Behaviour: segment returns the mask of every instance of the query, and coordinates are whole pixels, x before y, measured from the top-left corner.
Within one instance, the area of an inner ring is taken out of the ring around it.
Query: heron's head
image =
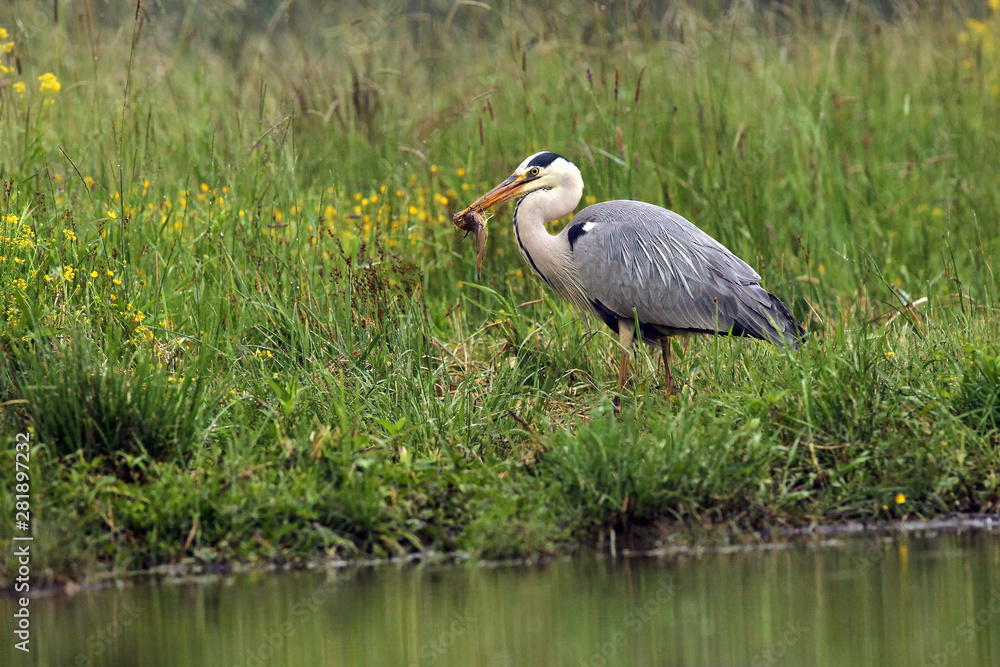
[[[578,201],[583,185],[579,169],[565,158],[555,153],[544,151],[530,156],[519,165],[511,176],[475,201],[469,208],[482,212],[500,203],[540,190],[564,190],[575,192]]]

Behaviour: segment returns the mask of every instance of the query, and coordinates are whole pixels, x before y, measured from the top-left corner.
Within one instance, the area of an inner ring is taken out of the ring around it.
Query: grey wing
[[[629,319],[635,314],[647,339],[682,333],[733,333],[796,346],[802,331],[785,304],[759,286],[761,277],[749,266],[714,239],[678,214],[654,205],[633,201],[611,201],[588,207],[575,216],[565,231],[582,283],[599,315],[611,325],[611,314]]]

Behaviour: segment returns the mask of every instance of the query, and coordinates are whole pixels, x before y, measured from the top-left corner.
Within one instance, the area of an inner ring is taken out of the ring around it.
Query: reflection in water
[[[784,549],[651,559],[565,560],[530,568],[479,565],[362,568],[356,571],[237,576],[184,584],[148,583],[66,597],[43,597],[31,601],[33,654],[27,660],[8,639],[0,650],[4,665],[235,665],[243,667],[274,665],[554,666],[657,665],[1000,665],[1000,540],[996,534],[926,537],[909,536],[895,542],[875,537],[820,545],[800,543]],[[2,599],[0,613],[10,619],[15,601]]]

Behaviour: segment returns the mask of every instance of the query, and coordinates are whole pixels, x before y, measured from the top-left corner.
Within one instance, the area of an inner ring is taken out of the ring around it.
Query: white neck
[[[520,199],[515,210],[514,221],[514,231],[522,255],[537,273],[558,293],[584,308],[589,308],[589,304],[583,293],[568,243],[564,235],[552,235],[545,228],[544,223],[558,219],[573,212],[582,196],[583,183],[578,171],[574,170],[566,175],[558,187],[534,190]]]

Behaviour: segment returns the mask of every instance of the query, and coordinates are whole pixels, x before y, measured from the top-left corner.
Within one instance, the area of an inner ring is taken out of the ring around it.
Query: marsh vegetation
[[[349,7],[299,1],[249,15],[210,1],[175,10],[151,3],[60,4],[16,2],[4,6],[0,85],[0,295],[0,422],[5,433],[30,432],[36,566],[53,580],[167,563],[263,562],[463,550],[487,557],[536,556],[596,542],[614,530],[619,542],[693,539],[719,528],[741,532],[848,519],[873,520],[998,510],[1000,394],[995,260],[1000,250],[1000,16],[996,6],[876,12],[860,4],[691,10],[643,2],[631,8],[569,1],[546,11],[503,2],[492,7],[391,2]],[[664,400],[655,356],[642,352],[615,416],[617,342],[596,322],[581,321],[521,264],[504,210],[493,220],[482,278],[477,281],[474,249],[449,219],[527,156],[544,148],[564,154],[584,171],[586,201],[631,197],[676,209],[749,262],[806,326],[809,341],[797,352],[736,338],[677,340],[671,364],[679,394]],[[5,488],[14,484],[13,449],[0,452]],[[0,514],[13,516],[13,495],[1,495]]]

